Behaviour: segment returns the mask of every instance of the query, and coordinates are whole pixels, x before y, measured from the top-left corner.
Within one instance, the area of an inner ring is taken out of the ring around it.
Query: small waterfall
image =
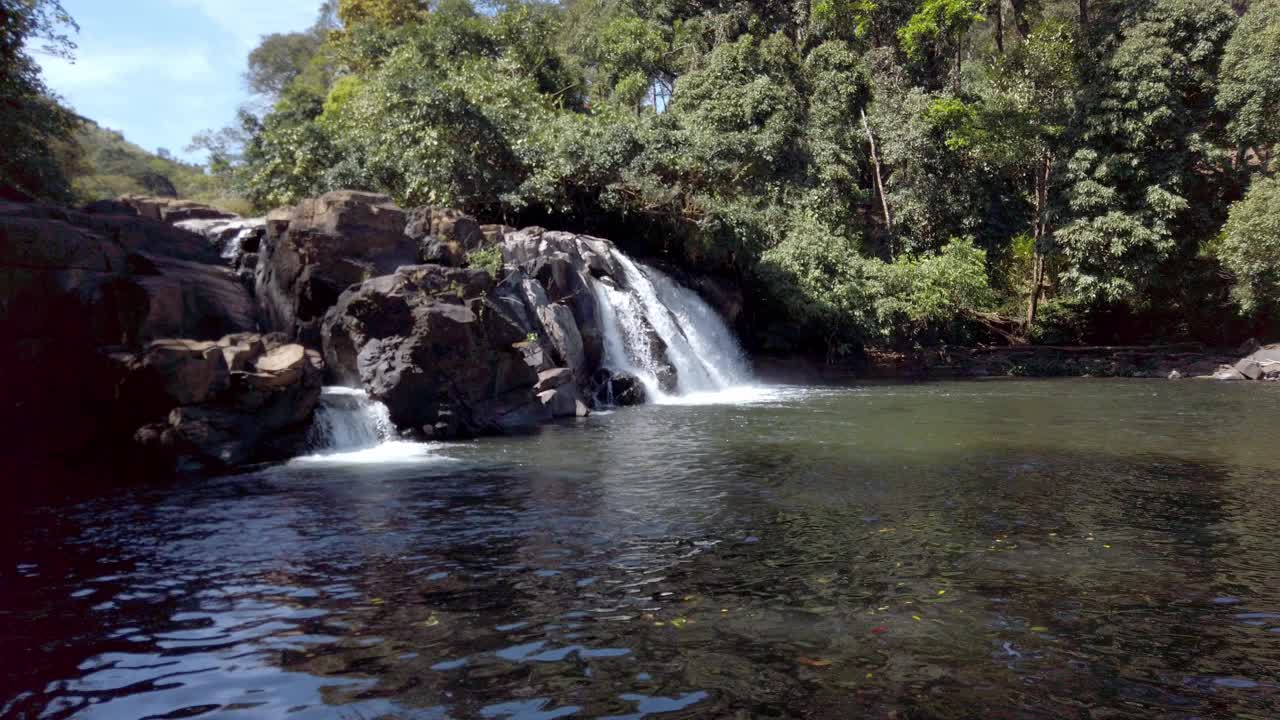
[[[323,389],[320,404],[308,438],[310,449],[319,452],[345,453],[374,448],[395,437],[387,406],[370,398],[364,391],[340,387],[328,387]]]
[[[180,221],[175,226],[203,236],[220,249],[221,256],[228,261],[236,261],[244,251],[244,242],[251,238],[265,227],[265,220],[261,218],[255,219],[203,219]]]
[[[614,258],[623,270],[625,288],[602,280],[593,281],[596,298],[601,311],[601,325],[605,340],[604,365],[612,370],[630,373],[640,379],[651,399],[661,402],[677,397],[718,392],[751,384],[751,376],[744,354],[723,318],[694,292],[677,284],[662,272],[635,262],[620,252],[613,251]],[[668,365],[676,371],[676,386],[673,393],[663,388],[661,380]]]
[[[222,249],[222,257],[228,260],[236,260],[244,251],[244,242],[251,237],[259,230],[260,226],[255,224],[251,224],[243,227],[238,230],[235,235],[228,239]]]

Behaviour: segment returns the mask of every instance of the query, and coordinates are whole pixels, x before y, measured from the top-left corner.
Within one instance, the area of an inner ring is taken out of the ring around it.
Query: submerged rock
[[[646,389],[641,379],[630,373],[601,368],[594,373],[590,381],[590,393],[593,404],[597,407],[627,407],[645,404],[648,400]]]

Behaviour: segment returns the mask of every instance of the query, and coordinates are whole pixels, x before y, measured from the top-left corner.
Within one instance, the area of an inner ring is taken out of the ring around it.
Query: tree
[[[1249,7],[1226,46],[1221,68],[1221,85],[1218,95],[1218,105],[1232,117],[1228,129],[1232,140],[1243,147],[1251,148],[1267,162],[1274,146],[1280,143],[1280,71],[1280,0],[1257,0]]]
[[[961,86],[961,76],[964,46],[963,37],[974,23],[984,19],[979,12],[979,0],[924,0],[919,10],[897,33],[904,49],[912,58],[920,59],[933,49],[943,49],[950,45],[955,58],[954,84],[958,93]]]
[[[424,4],[416,0],[338,0],[336,14],[342,25],[349,28],[359,24],[369,22],[385,26],[401,25],[420,19],[425,9]]]
[[[56,57],[71,58],[76,47],[69,34],[78,30],[73,20],[57,0],[0,0],[0,137],[4,138],[5,150],[0,156],[0,191],[7,190],[15,195],[67,200],[70,192],[69,182],[60,164],[60,156],[68,153],[79,119],[63,107],[43,83],[38,65],[30,53],[30,43],[35,40],[43,41],[42,50]]]
[[[1232,295],[1242,311],[1248,314],[1269,315],[1280,320],[1280,178],[1267,178],[1258,180],[1243,199],[1232,207],[1217,253],[1223,265],[1235,277]]]
[[[245,81],[252,92],[274,99],[280,96],[290,83],[305,72],[324,39],[313,32],[266,35],[249,55]]]
[[[1047,278],[1049,258],[1056,252],[1054,232],[1062,204],[1062,173],[1071,145],[1070,131],[1075,119],[1075,104],[1080,85],[1075,29],[1049,21],[1030,33],[1024,42],[991,63],[988,83],[974,128],[964,130],[951,141],[969,144],[979,156],[1008,175],[1030,206],[1031,263],[1025,319],[1028,326],[1034,323]]]
[[[1177,256],[1194,256],[1201,241],[1216,232],[1218,221],[1212,214],[1214,202],[1192,203],[1193,192],[1212,196],[1206,169],[1214,167],[1213,148],[1206,142],[1219,120],[1213,100],[1219,62],[1236,20],[1229,7],[1218,0],[1149,0],[1121,25],[1120,41],[1099,69],[1086,110],[1081,146],[1069,162],[1071,220],[1057,235],[1067,263],[1063,276],[1070,291],[1082,299],[1113,303],[1138,302],[1151,287],[1176,276],[1160,269]]]

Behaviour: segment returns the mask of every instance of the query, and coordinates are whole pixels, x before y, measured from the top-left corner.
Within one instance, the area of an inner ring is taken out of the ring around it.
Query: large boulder
[[[612,243],[603,239],[561,232],[549,232],[535,226],[518,231],[503,234],[501,248],[505,264],[519,269],[543,286],[550,302],[563,304],[571,310],[581,338],[588,372],[601,364],[604,352],[604,336],[600,310],[591,279],[609,279],[618,284],[624,284],[625,274],[615,255]]]
[[[546,290],[550,301],[566,306],[571,312],[583,345],[584,366],[597,367],[602,361],[604,350],[604,337],[596,295],[592,287],[587,262],[580,253],[575,263],[574,257],[565,253],[557,252],[540,258],[529,265],[528,271]]]
[[[224,338],[217,343],[193,343],[189,341],[167,341],[152,345],[122,388],[122,401],[134,407],[148,407],[152,418],[162,418],[140,426],[132,436],[138,448],[188,469],[223,469],[255,462],[284,459],[300,450],[321,394],[324,368],[320,354],[296,344],[283,344],[266,351],[267,340],[254,334]],[[168,402],[157,412],[154,397],[142,399],[146,389],[138,380],[161,379],[167,390],[186,381],[197,390],[166,393]],[[244,369],[228,370],[225,359],[228,349],[244,348],[254,359],[241,365]],[[221,370],[221,382],[206,382],[207,366]],[[166,353],[167,365],[153,366],[151,357],[159,352]]]
[[[1275,344],[1258,349],[1237,363],[1234,369],[1247,380],[1268,380],[1280,378],[1280,344]]]
[[[250,291],[233,270],[228,268],[163,257],[141,256],[149,262],[146,273],[133,276],[131,281],[147,295],[147,310],[136,333],[139,340],[145,341],[158,338],[179,337],[202,339],[216,339],[228,334],[256,331],[258,327],[258,309]]]
[[[431,265],[400,268],[394,275],[374,278],[346,291],[323,324],[323,344],[327,362],[338,383],[361,386],[373,397],[387,405],[393,422],[402,430],[433,436],[473,435],[514,430],[545,420],[548,412],[532,391],[539,378],[517,346],[527,339],[524,331],[505,309],[488,297],[494,280],[485,272]]]
[[[555,351],[556,356],[560,363],[571,369],[580,380],[586,380],[590,375],[583,344],[583,339],[571,310],[563,305],[557,304],[548,304],[538,309],[538,317]]]
[[[204,404],[230,386],[230,373],[222,349],[217,343],[178,339],[155,341],[149,345],[139,361],[137,369],[147,387],[162,393],[174,406]]]
[[[336,191],[301,203],[286,216],[277,211],[266,217],[267,230],[257,258],[255,285],[265,325],[311,347],[320,347],[320,323],[347,287],[394,272],[398,267],[416,263],[417,248],[413,240],[404,234],[406,215],[387,196],[351,191]]]
[[[222,264],[218,250],[203,236],[164,222],[128,213],[118,214],[107,212],[82,212],[49,205],[8,203],[0,202],[0,220],[16,222],[20,220],[61,222],[90,233],[96,237],[114,244],[126,251],[211,264]]]
[[[200,342],[257,329],[256,307],[248,290],[229,268],[218,265],[218,254],[202,236],[104,206],[99,213],[78,212],[49,206],[0,203],[0,414],[17,419],[1,441],[27,456],[113,457],[125,447],[132,419],[161,417],[177,404],[203,402],[225,391],[228,381],[225,355],[202,346]],[[136,402],[125,402],[120,392],[125,388],[146,388]],[[154,342],[183,337],[191,347]]]
[[[170,223],[175,223],[188,220],[207,219],[232,219],[237,217],[235,214],[209,205],[187,200],[180,200],[172,196],[145,196],[132,195],[120,197],[119,201],[135,209],[140,217]]]

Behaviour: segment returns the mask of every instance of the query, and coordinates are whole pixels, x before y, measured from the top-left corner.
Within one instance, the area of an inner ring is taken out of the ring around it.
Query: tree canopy
[[[1268,219],[1280,132],[1280,0],[563,0],[328,0],[307,32],[265,37],[248,58],[247,85],[257,96],[232,127],[200,134],[194,145],[209,151],[213,181],[263,210],[339,187],[386,192],[405,205],[451,205],[490,221],[564,228],[611,237],[633,252],[664,257],[700,271],[733,275],[748,291],[751,343],[838,355],[870,343],[896,345],[1020,338],[1128,339],[1221,341],[1280,322],[1271,287],[1278,262]],[[6,7],[41,8],[21,36],[54,38],[65,17],[54,2],[0,0]],[[21,70],[29,103],[43,97],[36,76]]]

